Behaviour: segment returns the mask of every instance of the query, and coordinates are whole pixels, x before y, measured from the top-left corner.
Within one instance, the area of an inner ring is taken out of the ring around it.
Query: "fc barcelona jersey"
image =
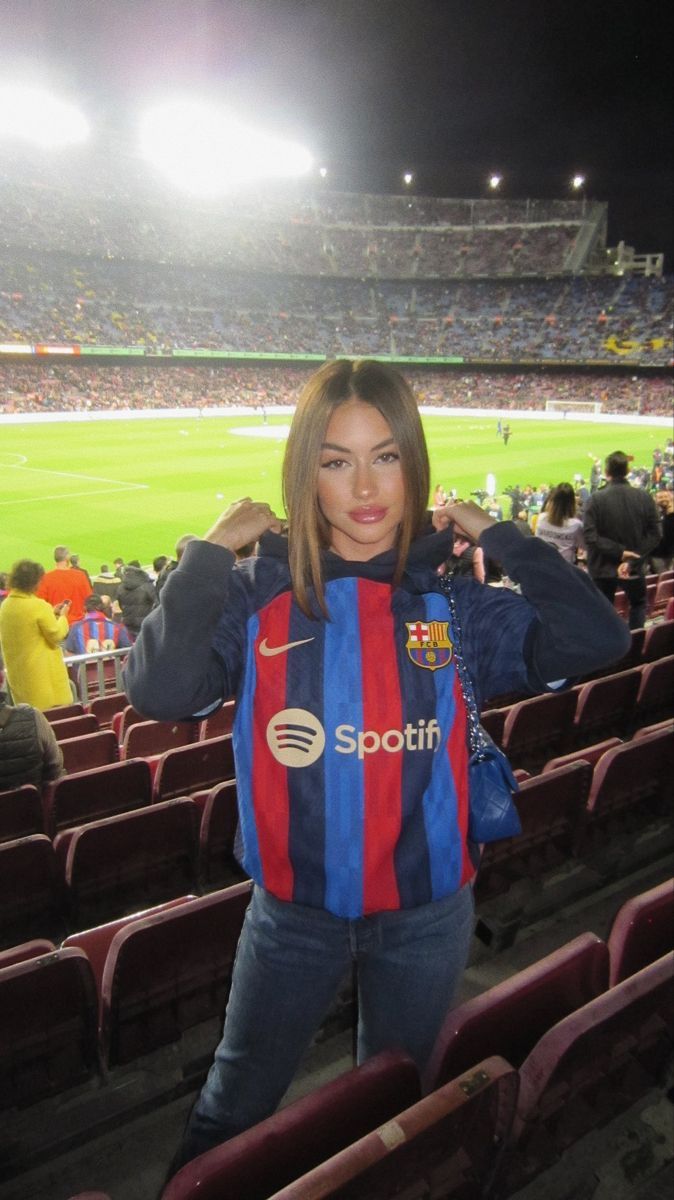
[[[279,898],[325,909],[349,919],[377,911],[419,906],[457,890],[475,873],[466,848],[468,810],[466,713],[453,656],[452,635],[446,598],[441,593],[411,594],[363,577],[332,579],[325,590],[330,622],[310,620],[296,606],[289,590],[282,592],[249,618],[234,736],[244,864],[253,879]]]

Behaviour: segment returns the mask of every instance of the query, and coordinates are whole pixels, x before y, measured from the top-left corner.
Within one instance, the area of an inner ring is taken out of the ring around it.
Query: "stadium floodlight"
[[[190,100],[177,100],[158,105],[145,113],[141,122],[140,140],[142,153],[180,190],[206,196],[215,196],[244,183],[271,177],[294,177],[306,173],[312,166],[311,154],[304,147],[245,125],[221,107]]]
[[[412,172],[407,171],[402,175],[403,182],[407,187],[411,186],[414,181],[414,176]]]
[[[18,84],[0,85],[0,138],[26,141],[46,150],[81,143],[89,137],[89,125],[83,113],[73,104],[56,96],[45,89]]]
[[[491,190],[496,191],[500,186],[503,178],[500,174],[496,173],[492,173],[488,179],[488,185]]]
[[[574,175],[571,181],[571,187],[577,191],[583,188],[585,184],[586,180],[585,176],[579,173]]]
[[[326,178],[328,173],[327,169],[324,165],[319,168],[319,174],[322,179]]]

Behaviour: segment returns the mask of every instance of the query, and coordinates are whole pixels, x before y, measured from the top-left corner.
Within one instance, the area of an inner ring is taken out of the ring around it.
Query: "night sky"
[[[3,0],[0,4],[0,76],[44,79],[69,90],[101,128],[107,120],[129,128],[135,104],[182,90],[224,100],[240,115],[304,143],[330,169],[329,185],[339,190],[400,191],[403,168],[415,171],[417,193],[456,196],[484,196],[486,176],[495,169],[505,175],[503,194],[515,197],[568,196],[570,176],[577,171],[587,174],[587,197],[610,201],[609,242],[623,238],[640,252],[666,250],[668,272],[674,268],[674,163],[672,67],[669,51],[670,2],[613,0],[337,0]]]

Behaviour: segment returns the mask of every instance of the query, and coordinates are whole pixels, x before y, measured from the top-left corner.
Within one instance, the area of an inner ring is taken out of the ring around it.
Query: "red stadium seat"
[[[633,1105],[640,1097],[661,1082],[663,1069],[671,1053],[674,1030],[674,977],[670,956],[664,957],[616,985],[558,1023],[541,1038],[520,1069],[520,1093],[513,1133],[518,1144],[507,1182],[509,1195],[556,1161],[576,1141]]]
[[[243,872],[234,855],[234,844],[238,823],[238,812],[235,780],[230,780],[218,785],[207,794],[203,807],[199,837],[200,859],[200,878],[205,889],[224,886],[242,877]]]
[[[592,933],[585,933],[530,966],[461,1005],[448,1013],[431,1056],[425,1082],[426,1090],[433,1090],[473,1067],[483,1055],[498,1053],[516,1067],[520,1066],[542,1035],[560,1020],[606,990],[609,983],[609,952],[604,942]]]
[[[613,818],[628,812],[637,820],[642,821],[662,811],[674,771],[674,728],[624,743],[605,753],[595,767],[588,802],[588,819],[590,831],[603,843],[605,825]]]
[[[665,613],[668,603],[674,596],[674,578],[665,579],[661,577],[657,582],[650,615],[653,619],[661,616]]]
[[[160,904],[69,935],[62,941],[62,948],[78,948],[85,953],[91,965],[100,1006],[104,970],[109,948],[116,934],[134,922],[168,910],[196,897],[191,894],[171,899]]]
[[[0,952],[0,971],[4,968],[31,959],[40,957],[54,952],[57,948],[53,942],[47,939],[37,938],[10,948]]]
[[[508,1140],[515,1109],[518,1086],[518,1074],[504,1059],[490,1058],[480,1062],[472,1072],[445,1085],[279,1191],[269,1200],[383,1200],[395,1196],[412,1200],[434,1197],[444,1200],[478,1200],[496,1180],[504,1143]],[[171,1200],[197,1200],[198,1192],[171,1193]]]
[[[133,758],[147,758],[160,755],[171,749],[193,743],[200,727],[195,723],[142,721],[128,725],[125,733],[120,756],[122,760]]]
[[[593,745],[585,746],[550,760],[544,766],[541,773],[544,774],[575,762],[582,761],[587,762],[593,767],[606,751],[622,744],[621,739],[613,736]]]
[[[222,1015],[228,994],[235,951],[251,890],[250,883],[241,883],[182,904],[173,909],[134,921],[114,935],[106,961],[102,989],[102,1042],[108,1066],[129,1062],[162,1046],[179,1040],[184,1031],[208,1019]]]
[[[232,732],[234,717],[235,700],[230,700],[225,702],[217,712],[202,721],[200,727],[200,740],[208,740]]]
[[[115,714],[122,711],[128,705],[128,700],[124,692],[117,692],[93,698],[86,706],[87,711],[96,716],[100,728],[112,728],[112,721]]]
[[[674,656],[674,618],[652,625],[646,630],[642,653],[642,660],[645,664],[667,656]]]
[[[71,704],[56,706],[52,708],[45,710],[43,714],[50,723],[78,716],[86,715],[86,711],[82,703],[75,702]]]
[[[674,879],[669,879],[655,887],[625,902],[614,919],[608,941],[610,960],[610,984],[613,986],[674,949]]]
[[[562,691],[542,695],[518,702],[511,707],[505,721],[503,736],[501,744],[513,767],[520,767],[533,772],[539,770],[548,759],[568,749],[573,730],[573,721],[577,698],[575,691]]]
[[[421,1094],[418,1073],[412,1060],[400,1052],[387,1051],[376,1056],[279,1111],[244,1133],[200,1156],[179,1171],[164,1191],[161,1200],[235,1200],[263,1200],[345,1147],[395,1117],[397,1113],[418,1101]]]
[[[156,801],[211,788],[223,781],[234,778],[234,763],[232,739],[231,735],[224,736],[171,750],[162,755],[159,761],[154,780],[154,797]]]
[[[596,679],[581,686],[579,690],[572,734],[574,745],[580,747],[594,743],[606,738],[627,736],[634,719],[634,707],[641,680],[641,667],[634,667],[628,670]]]
[[[592,778],[592,768],[581,760],[523,781],[514,800],[521,820],[522,831],[519,836],[489,843],[484,849],[475,885],[475,892],[478,903],[506,892],[516,881],[536,878],[565,862],[573,853],[582,833],[584,821],[584,811]]]
[[[189,799],[182,798],[124,813],[63,831],[55,838],[54,849],[58,860],[63,863],[63,873],[69,890],[72,915],[76,926],[85,927],[164,901],[193,890],[197,876],[197,816],[195,807]]]
[[[29,959],[0,971],[0,1105],[1,1109],[22,1108],[46,1097],[64,1093],[75,1086],[99,1077],[101,1070],[97,1037],[95,988],[89,963],[82,951],[71,949],[55,951],[43,957]]]
[[[65,776],[51,784],[43,800],[45,827],[50,836],[54,836],[59,830],[141,807],[150,803],[152,798],[152,786],[150,768],[144,760],[131,760],[121,763],[115,763],[79,773]]]
[[[0,792],[0,842],[6,841],[45,832],[41,796],[37,788],[30,785],[24,785],[8,791]]]
[[[643,666],[641,683],[636,702],[635,720],[637,727],[674,716],[674,655],[668,655]]]
[[[48,837],[39,834],[0,844],[0,948],[8,947],[40,937],[59,942],[65,933],[65,893],[63,881],[59,873],[52,844]]]
[[[114,763],[119,760],[119,748],[115,736],[111,730],[103,730],[69,738],[60,743],[64,761],[64,766],[68,774],[84,771]]]
[[[57,741],[78,737],[82,735],[97,732],[99,728],[97,718],[91,714],[83,715],[52,721],[51,726]]]

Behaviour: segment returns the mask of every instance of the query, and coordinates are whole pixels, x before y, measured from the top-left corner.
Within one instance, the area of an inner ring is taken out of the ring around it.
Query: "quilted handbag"
[[[521,833],[521,823],[512,795],[518,791],[518,785],[507,758],[481,726],[471,679],[463,659],[460,630],[452,582],[448,576],[442,576],[438,582],[448,601],[454,638],[454,657],[467,711],[470,756],[469,763],[469,838],[476,843],[484,843],[515,836]]]

